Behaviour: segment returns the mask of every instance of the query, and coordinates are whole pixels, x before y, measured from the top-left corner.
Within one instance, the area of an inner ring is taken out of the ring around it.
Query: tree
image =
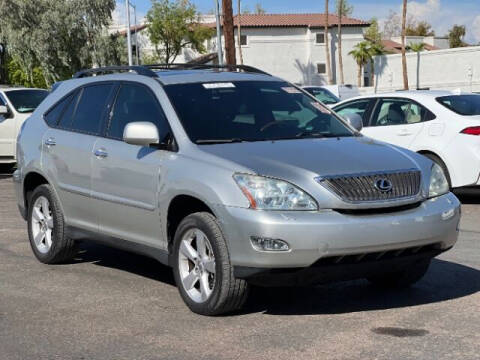
[[[381,33],[382,33],[382,37],[388,39],[394,37],[401,36],[402,28],[401,24],[402,22],[402,16],[395,12],[391,10],[390,11],[389,15],[383,23],[383,27]],[[415,18],[411,15],[407,15],[406,24],[406,28],[416,28],[417,22]]]
[[[468,45],[463,41],[463,39],[466,33],[466,29],[464,25],[456,25],[456,24],[449,30],[448,35],[450,48],[464,47]]]
[[[409,89],[408,78],[407,66],[406,57],[406,49],[405,42],[406,32],[407,10],[407,0],[403,0],[402,21],[402,33],[401,37],[402,49],[401,48],[402,54],[402,62],[403,82],[404,90],[408,90]]]
[[[338,48],[339,64],[340,82],[343,86],[344,82],[343,60],[342,47],[342,18],[350,15],[353,11],[353,7],[348,4],[347,0],[336,0],[336,10],[338,18]]]
[[[240,64],[242,65],[244,64],[243,59],[242,47],[241,42],[241,0],[238,0],[237,3],[237,23],[238,27],[237,32],[237,41],[238,45],[239,55]]]
[[[406,35],[409,36],[435,36],[435,33],[431,26],[428,22],[424,21],[421,21],[417,23],[407,23],[406,31]]]
[[[425,47],[425,44],[420,42],[421,43],[409,43],[409,49],[417,54],[417,62],[416,81],[416,89],[420,89],[420,79],[419,81],[420,73],[420,52],[424,51]]]
[[[225,51],[226,63],[229,65],[236,65],[235,45],[234,32],[233,12],[232,5],[232,0],[222,0],[223,24],[223,31],[225,42]]]
[[[206,27],[199,22],[199,16],[195,7],[187,0],[176,0],[172,2],[168,0],[152,0],[152,6],[146,16],[148,23],[148,34],[157,56],[163,62],[167,64],[173,63],[184,47],[188,46],[200,53],[206,52],[204,41],[212,37],[214,30]]]
[[[260,3],[256,3],[255,8],[255,14],[260,15],[262,15],[266,13],[265,9],[264,9]]]
[[[34,68],[39,68],[47,86],[59,80],[69,78],[75,72],[83,68],[92,67],[96,62],[99,52],[98,40],[103,28],[109,25],[111,18],[111,14],[115,7],[115,0],[9,0],[0,2],[0,31],[8,46],[8,52],[25,74],[30,82],[34,82]]]
[[[358,66],[357,81],[358,87],[362,87],[362,72],[364,65],[366,65],[371,58],[370,53],[369,44],[367,41],[363,41],[357,44],[356,44],[353,50],[348,53],[354,58],[354,59]]]
[[[377,18],[373,17],[370,21],[370,25],[364,34],[365,39],[369,40],[373,43],[381,43],[382,37],[382,35],[379,30],[379,26]]]
[[[325,40],[326,62],[326,68],[327,72],[328,84],[333,84],[332,72],[331,65],[330,42],[329,37],[329,1],[325,0],[325,21],[324,36]]]

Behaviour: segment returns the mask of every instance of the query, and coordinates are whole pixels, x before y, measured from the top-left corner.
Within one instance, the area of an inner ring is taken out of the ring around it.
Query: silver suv
[[[432,258],[453,246],[457,239],[461,204],[451,192],[441,168],[421,155],[362,136],[359,132],[361,121],[353,115],[346,122],[306,92],[285,81],[248,67],[165,68],[152,66],[97,69],[83,72],[57,86],[24,124],[18,142],[18,169],[14,174],[19,210],[27,221],[31,247],[39,261],[49,264],[67,261],[74,255],[78,241],[94,240],[150,256],[172,267],[181,296],[190,309],[198,314],[215,315],[239,309],[245,301],[250,284],[269,285],[304,285],[336,280],[366,278],[377,285],[402,286],[413,284],[425,274]]]

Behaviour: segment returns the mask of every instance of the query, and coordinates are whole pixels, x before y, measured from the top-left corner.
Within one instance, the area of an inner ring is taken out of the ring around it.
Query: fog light
[[[251,241],[252,245],[256,250],[261,251],[287,251],[290,249],[288,243],[282,240],[276,239],[267,238],[251,236]]]

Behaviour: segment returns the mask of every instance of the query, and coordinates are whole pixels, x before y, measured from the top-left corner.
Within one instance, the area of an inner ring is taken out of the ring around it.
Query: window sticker
[[[288,93],[291,94],[297,94],[301,93],[301,91],[294,87],[282,87],[282,91],[283,90]]]
[[[229,82],[226,82],[222,83],[206,83],[202,84],[205,89],[213,89],[230,88],[235,88],[235,86],[233,83]]]
[[[317,102],[312,101],[311,104],[313,106],[318,110],[322,112],[323,113],[327,114],[331,114],[330,110],[329,110],[324,106]]]

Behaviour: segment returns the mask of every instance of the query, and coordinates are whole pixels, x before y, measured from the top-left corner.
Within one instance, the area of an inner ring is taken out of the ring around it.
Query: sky
[[[437,35],[444,36],[454,24],[465,25],[467,29],[466,41],[472,43],[480,43],[480,0],[415,0],[408,2],[408,12],[418,20],[426,20],[432,25]],[[242,6],[254,10],[256,2],[260,4],[268,13],[291,13],[324,12],[324,0],[242,0]],[[381,21],[386,18],[391,10],[400,13],[402,0],[347,0],[354,8],[352,17],[368,20],[375,16]],[[142,18],[147,12],[151,5],[151,0],[129,0],[136,5],[138,17]],[[190,0],[200,12],[210,12],[214,7],[214,0]],[[118,0],[116,13],[114,17],[117,22],[124,22],[124,7],[125,1]],[[331,11],[333,11],[335,0],[330,0]],[[236,10],[236,0],[232,0],[234,4]]]

